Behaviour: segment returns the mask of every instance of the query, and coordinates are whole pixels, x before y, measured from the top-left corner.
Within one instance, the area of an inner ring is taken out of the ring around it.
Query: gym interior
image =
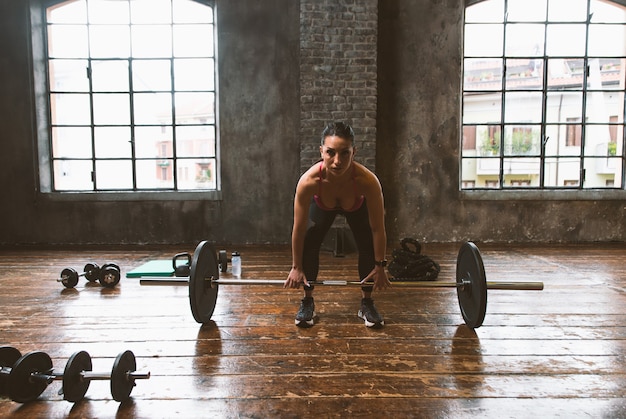
[[[0,187],[5,197],[0,213],[1,412],[2,417],[368,417],[529,417],[624,417],[626,288],[626,208],[625,169],[626,1],[615,0],[538,0],[536,9],[519,0],[128,0],[104,1],[0,0],[0,113],[4,151],[0,156]],[[355,130],[356,160],[377,174],[384,192],[388,260],[406,237],[419,241],[422,253],[438,264],[437,286],[393,287],[373,294],[386,323],[383,329],[369,330],[357,316],[360,291],[345,284],[358,280],[355,242],[342,217],[337,218],[321,250],[319,279],[340,282],[316,289],[318,322],[309,329],[295,328],[293,319],[303,292],[261,282],[285,280],[290,270],[295,185],[302,173],[319,159],[320,133],[329,121],[347,121]],[[458,282],[467,276],[459,252],[467,242],[476,243],[488,298],[464,307]],[[217,265],[219,251],[241,252],[241,283],[219,285],[219,293],[206,290],[206,276],[233,280],[232,260]],[[194,108],[195,123],[176,112],[192,94],[207,100]],[[164,98],[170,116],[155,122],[143,111]],[[141,267],[160,260],[162,281],[142,281]],[[85,394],[69,402],[71,359]],[[542,290],[498,289],[497,283],[542,283]],[[191,271],[176,278],[174,256],[183,253]],[[171,76],[164,87],[149,87],[163,64]],[[184,148],[187,135],[207,136],[200,148]],[[69,267],[79,279],[70,288],[59,281]],[[199,257],[198,245],[206,240],[217,257]],[[468,325],[467,312],[486,316],[478,325]],[[159,138],[143,149],[140,141],[155,132]],[[203,83],[188,82],[201,66]],[[98,266],[91,281],[87,263]],[[209,302],[212,313],[196,314]],[[139,76],[141,64],[155,64]]]

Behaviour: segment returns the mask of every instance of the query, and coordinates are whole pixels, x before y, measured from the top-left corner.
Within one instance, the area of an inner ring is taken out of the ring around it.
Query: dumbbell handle
[[[46,373],[35,372],[30,374],[31,380],[44,381],[49,384],[56,380],[63,380],[63,373],[51,371]],[[81,371],[80,375],[83,380],[88,380],[92,381],[99,380],[111,380],[111,373],[103,373],[88,371]],[[127,379],[150,379],[150,372],[144,373],[129,371],[126,374]],[[2,374],[6,368],[10,374],[10,368],[2,367]]]
[[[101,373],[89,371],[82,371],[80,374],[84,380],[111,380],[111,373]],[[133,371],[127,371],[126,374],[127,379],[149,379],[151,374],[150,372],[144,373],[137,372]]]

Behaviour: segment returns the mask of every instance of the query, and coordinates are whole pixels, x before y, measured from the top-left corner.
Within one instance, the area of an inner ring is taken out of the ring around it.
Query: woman
[[[384,200],[381,186],[375,174],[361,164],[354,161],[356,149],[354,145],[354,133],[350,125],[340,122],[327,124],[323,132],[320,149],[321,161],[310,168],[302,175],[297,185],[294,202],[294,222],[292,236],[292,268],[284,284],[284,288],[298,288],[303,284],[305,295],[295,319],[296,326],[307,327],[313,326],[315,317],[313,291],[319,268],[319,253],[321,245],[337,214],[344,214],[354,236],[359,253],[358,270],[363,285],[361,306],[358,315],[368,327],[382,327],[385,321],[377,311],[371,297],[373,290],[385,290],[390,284],[385,272],[386,234],[384,223]]]

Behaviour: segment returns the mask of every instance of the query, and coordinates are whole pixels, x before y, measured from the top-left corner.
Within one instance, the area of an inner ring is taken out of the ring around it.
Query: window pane
[[[54,175],[54,185],[55,189],[60,191],[77,190],[93,190],[93,184],[91,180],[92,166],[92,162],[89,160],[56,160],[53,165]]]
[[[591,0],[591,22],[596,23],[626,23],[626,8],[621,8],[614,4],[605,0]]]
[[[134,96],[134,122],[137,124],[148,125],[158,125],[171,123],[172,119],[172,112],[171,93],[136,93]]]
[[[129,94],[93,94],[94,120],[94,124],[99,125],[128,125],[130,122],[130,113]]]
[[[130,36],[130,30],[128,26],[112,25],[99,25],[97,26],[91,26],[89,31],[90,41],[90,52],[92,57],[101,58],[125,58],[130,56],[130,46],[129,42]]]
[[[610,126],[606,125],[597,125],[591,124],[587,126],[585,138],[585,156],[601,156],[605,157],[610,155],[609,147],[608,146],[611,142]]]
[[[175,104],[176,124],[202,124],[207,123],[211,124],[215,123],[214,102],[214,93],[175,93]]]
[[[177,127],[176,132],[177,156],[184,157],[202,156],[203,157],[215,157],[215,132],[212,126],[184,126],[182,127]]]
[[[132,65],[133,73],[133,90],[138,91],[167,91],[171,90],[171,77],[170,60],[134,60]]]
[[[94,91],[105,92],[128,91],[129,87],[129,80],[128,61],[124,60],[97,61],[95,59],[92,63],[92,86]]]
[[[477,90],[500,90],[502,87],[501,81],[502,73],[502,59],[464,59],[464,90],[468,91]]]
[[[138,160],[136,164],[137,166],[137,187],[140,189],[170,189],[174,188],[174,179],[172,174],[173,170],[173,159],[159,159],[157,160]]]
[[[50,58],[88,58],[87,28],[83,26],[52,25],[48,29],[48,53]]]
[[[522,155],[539,155],[541,151],[541,142],[540,138],[541,134],[541,126],[505,126],[504,149],[504,155],[513,155],[517,156]]]
[[[205,24],[206,25],[192,24],[187,25],[179,25],[174,27],[174,56],[179,57],[211,57],[214,55],[213,46],[213,25]]]
[[[580,159],[573,157],[567,157],[563,158],[546,158],[544,165],[544,185],[547,187],[576,187],[579,185],[580,163]]]
[[[581,156],[582,125],[580,124],[572,123],[570,124],[547,125],[546,130],[545,155],[553,157],[558,156]]]
[[[98,160],[96,163],[96,189],[114,190],[133,189],[132,164],[130,160]]]
[[[601,57],[616,56],[621,57],[626,56],[626,25],[616,25],[604,24],[602,25],[589,25],[589,41],[588,56],[594,56]]]
[[[88,64],[86,60],[67,60],[53,59],[49,61],[50,87],[51,91],[80,92],[85,92],[89,90],[89,80],[87,76],[87,70]]]
[[[542,99],[543,95],[539,92],[535,93],[527,92],[507,92],[505,95],[505,123],[524,122],[542,122]]]
[[[508,90],[526,90],[530,89],[539,90],[543,88],[543,61],[539,59],[510,59],[506,60],[506,66],[507,70],[506,77],[506,83],[505,88]]]
[[[214,70],[214,64],[213,59],[174,59],[174,82],[176,90],[214,90],[214,82],[213,78]]]
[[[213,23],[213,10],[210,8],[200,4],[196,1],[180,0],[173,0],[173,19],[175,23]]]
[[[586,25],[570,24],[566,25],[552,24],[547,26],[547,43],[546,47],[548,56],[566,56],[579,57],[585,55]]]
[[[172,131],[171,127],[163,126],[158,127],[135,127],[135,153],[138,158],[150,158],[157,157],[164,158],[173,156],[173,148]]]
[[[574,92],[563,91],[559,92],[551,92],[547,93],[546,113],[546,123],[556,123],[565,122],[571,118],[575,118],[579,121],[582,121],[582,99],[583,97],[582,92]]]
[[[604,157],[602,158],[586,158],[584,161],[585,171],[584,188],[591,188],[621,187],[621,158],[616,158]]]
[[[54,158],[91,158],[92,152],[91,129],[88,127],[56,127],[52,129],[52,153]]]
[[[487,57],[502,56],[503,52],[503,25],[499,24],[465,24],[464,47],[465,55],[469,57],[480,56]]]
[[[587,19],[587,0],[549,0],[548,19],[552,22],[585,22]]]
[[[88,8],[89,16],[89,22],[92,24],[104,23],[105,24],[125,24],[129,23],[129,6],[128,1],[95,0],[89,0]]]
[[[544,53],[544,25],[536,24],[508,24],[506,27],[506,43],[505,54],[508,56],[542,56]]]
[[[52,123],[54,125],[87,125],[91,124],[89,94],[56,94],[54,93],[50,95]]]
[[[142,25],[142,26],[132,26],[132,53],[133,57],[153,58],[170,57],[172,54],[172,43],[171,26],[167,25]]]
[[[501,113],[502,93],[492,93],[494,94],[469,95],[464,98],[463,117],[463,124],[486,124],[491,123],[498,124],[501,120]]]
[[[518,184],[514,184],[510,186],[531,186],[531,182],[523,182],[523,180],[529,180],[533,177],[537,177],[540,172],[541,160],[538,158],[504,158],[504,165],[503,169],[506,174],[508,181],[506,183],[510,185],[510,180],[516,180]],[[518,181],[522,180],[522,182]]]
[[[131,20],[133,24],[171,23],[171,0],[133,0],[131,3]]]
[[[74,1],[66,2],[47,8],[47,23],[70,23],[75,24],[86,23],[87,16],[86,9],[86,4],[85,0],[78,0]]]
[[[215,164],[215,159],[179,159],[177,165],[178,180],[179,184],[179,189],[189,190],[200,189],[216,189]]]
[[[587,93],[586,114],[587,122],[596,123],[609,123],[612,117],[617,117],[616,122],[623,123],[624,107],[624,92],[609,91],[607,92],[591,92]]]
[[[533,0],[530,8],[528,0],[508,0],[507,5],[507,22],[542,22],[546,20],[546,0]]]
[[[560,90],[567,89],[581,89],[583,84],[583,80],[585,69],[585,64],[583,59],[571,58],[553,58],[548,60],[548,89],[556,89]]]
[[[626,67],[626,59],[612,58],[603,58],[599,60],[599,65],[600,77],[602,88],[606,90],[610,89],[619,90],[624,90],[624,85],[626,74],[622,69]]]
[[[103,158],[116,158],[124,157],[129,158],[132,156],[131,151],[131,142],[130,127],[95,127],[94,129],[96,157]]]

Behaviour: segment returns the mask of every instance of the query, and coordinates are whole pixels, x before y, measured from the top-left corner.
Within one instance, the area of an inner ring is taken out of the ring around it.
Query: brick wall
[[[300,163],[302,172],[319,158],[320,135],[325,124],[331,121],[345,121],[352,125],[356,135],[357,160],[371,169],[375,169],[377,93],[377,56],[378,0],[300,0],[300,100],[301,120],[300,124],[301,146]]]

